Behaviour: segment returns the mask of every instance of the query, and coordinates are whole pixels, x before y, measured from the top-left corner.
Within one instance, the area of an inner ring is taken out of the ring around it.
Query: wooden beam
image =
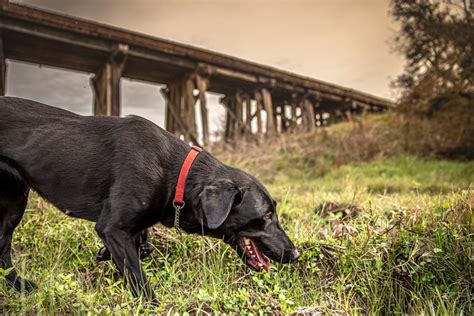
[[[244,110],[243,97],[240,91],[237,91],[234,96],[235,100],[235,114],[237,118],[236,123],[235,121],[237,135],[240,136],[243,134],[244,130],[244,125],[243,112]]]
[[[2,17],[0,23],[0,27],[6,31],[21,34],[25,34],[29,35],[33,38],[43,40],[47,40],[69,44],[103,52],[109,52],[113,46],[110,42],[106,42],[96,37],[85,37],[79,34],[75,33],[66,32],[62,29],[52,28],[39,24],[40,25],[34,25],[22,20],[17,20],[7,17]]]
[[[196,137],[191,133],[189,128],[186,124],[181,118],[177,111],[176,112],[176,107],[170,101],[170,94],[171,90],[165,88],[160,90],[164,98],[168,105],[167,108],[168,113],[173,117],[174,121],[179,128],[183,133],[185,135],[197,146],[201,146],[198,141]]]
[[[220,99],[220,103],[226,108],[225,136],[225,140],[232,140],[245,134],[246,132],[246,120],[244,123],[243,117],[244,105],[245,95],[241,95],[240,92],[235,92],[234,94],[228,95]],[[254,118],[252,116],[250,119]],[[248,132],[251,133],[251,131]]]
[[[256,76],[242,72],[224,68],[213,66],[209,66],[210,71],[213,76],[217,76],[226,77],[238,80],[245,81],[252,83],[256,83],[258,82],[258,78]]]
[[[167,87],[160,90],[165,100],[165,127],[167,131],[174,134],[177,130],[174,127],[175,125],[173,116],[174,117],[169,108],[171,106],[175,106],[176,103],[174,102],[175,98],[174,93],[175,95],[176,89],[171,85],[173,84],[169,84]],[[177,111],[178,107],[175,107],[175,111]]]
[[[251,122],[255,117],[256,119],[257,115],[258,111],[256,110],[252,115],[251,113],[250,120]]]
[[[190,75],[186,75],[183,80],[182,84],[183,94],[183,110],[181,116],[184,121],[189,129],[190,133],[195,136],[197,135],[196,114],[195,108],[196,100],[193,93],[195,88],[195,78],[194,74]],[[189,141],[193,141],[190,138]]]
[[[314,106],[313,105],[305,96],[303,99],[303,108],[305,112],[306,120],[306,129],[309,131],[313,131],[316,125],[315,118]]]
[[[252,118],[251,107],[251,97],[247,94],[244,95],[245,111],[245,133],[251,134],[252,133],[251,122]]]
[[[229,96],[225,96],[225,97],[220,99],[220,102],[226,109],[225,129],[224,136],[225,140],[228,141],[232,140],[234,137],[234,132],[235,122],[237,119],[234,109],[234,103],[235,99],[233,97]]]
[[[95,76],[91,78],[91,83],[93,88],[94,98],[94,115],[108,116],[112,115],[112,94],[111,90],[113,89],[112,84],[112,78],[111,69],[112,67],[110,63],[107,63]]]
[[[6,93],[6,58],[4,52],[4,48],[3,33],[1,29],[0,30],[0,96],[4,96]]]
[[[272,99],[271,94],[269,90],[265,88],[263,88],[262,90],[261,88],[262,98],[262,102],[264,109],[267,113],[266,118],[267,134],[269,137],[273,137],[275,135],[276,131],[275,119],[274,118]]]
[[[197,144],[197,132],[195,106],[197,98],[195,97],[193,92],[196,87],[195,73],[191,73],[174,82],[167,85],[167,89],[162,90],[162,93],[167,101],[166,104],[166,130],[180,137],[183,136],[185,141]]]
[[[114,48],[109,59],[106,63],[91,80],[92,85],[94,92],[94,115],[111,116],[120,116],[120,81],[122,72],[125,65],[128,49],[128,45],[118,44]]]
[[[257,120],[257,133],[259,134],[263,134],[263,125],[261,112],[263,108],[262,102],[262,96],[261,92],[257,91],[256,91],[254,95],[256,102],[256,111],[254,115],[256,116]]]
[[[281,131],[282,133],[286,133],[291,125],[291,120],[289,119],[288,118],[286,114],[286,104],[283,104],[282,107],[282,112],[280,113],[281,125]]]
[[[279,115],[277,111],[279,107],[279,106],[274,104],[273,107],[273,115],[274,127],[274,131],[278,134],[281,130],[281,128],[279,128],[279,124],[278,119],[279,121],[278,117]]]
[[[291,100],[291,116],[290,114],[291,124],[290,126],[292,131],[293,130],[297,127],[297,117],[298,119],[297,109],[299,105],[298,103],[297,96],[296,94],[293,94]]]
[[[206,101],[206,96],[205,94],[208,88],[209,84],[209,79],[202,76],[198,74],[196,77],[196,85],[199,92],[199,98],[201,114],[201,118],[203,135],[203,144],[205,145],[209,143],[209,122],[207,106]]]

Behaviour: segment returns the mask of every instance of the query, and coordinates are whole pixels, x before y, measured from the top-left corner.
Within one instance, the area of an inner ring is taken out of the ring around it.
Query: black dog
[[[12,267],[10,251],[13,231],[20,221],[25,209],[29,188],[32,188],[66,214],[96,222],[95,229],[106,247],[99,252],[99,259],[107,259],[111,256],[119,271],[125,275],[135,294],[144,294],[155,302],[155,296],[140,266],[139,257],[141,251],[148,252],[147,228],[158,222],[172,228],[174,222],[173,197],[179,172],[190,147],[178,138],[145,119],[134,116],[125,118],[107,117],[85,117],[60,109],[28,100],[9,97],[0,97],[0,267],[4,269]],[[197,157],[190,169],[185,188],[185,207],[181,210],[180,225],[184,231],[221,238],[238,252],[248,266],[255,270],[268,269],[269,259],[284,263],[296,260],[300,254],[280,226],[275,212],[276,204],[268,192],[258,180],[242,171],[224,165],[204,150]],[[19,278],[13,268],[7,276],[8,283],[17,289],[36,287],[32,282]]]

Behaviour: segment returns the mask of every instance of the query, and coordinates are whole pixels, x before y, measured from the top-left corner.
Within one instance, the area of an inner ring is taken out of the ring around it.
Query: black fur
[[[95,229],[106,247],[98,253],[98,260],[110,259],[110,254],[119,271],[127,277],[135,294],[143,293],[156,302],[155,296],[140,266],[139,255],[148,255],[150,248],[147,228],[159,222],[169,227],[173,227],[174,211],[172,204],[176,183],[181,165],[191,147],[178,138],[145,119],[133,115],[127,118],[83,116],[28,100],[9,97],[0,97],[0,265],[3,269],[12,267],[10,255],[11,237],[24,212],[29,188],[33,189],[67,215],[96,222]],[[276,206],[269,193],[258,180],[242,171],[224,165],[204,150],[199,154],[190,170],[185,187],[185,198],[186,206],[181,212],[181,228],[190,233],[204,234],[222,239],[241,253],[236,241],[242,236],[251,237],[265,254],[275,261],[288,262],[298,257],[298,252],[278,223],[276,215],[270,218],[264,216],[270,212],[274,213]],[[18,289],[35,287],[33,283],[20,279],[13,269],[7,277],[8,282]]]

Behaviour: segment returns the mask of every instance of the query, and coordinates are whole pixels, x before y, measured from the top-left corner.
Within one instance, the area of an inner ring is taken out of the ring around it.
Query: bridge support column
[[[0,96],[4,96],[6,93],[6,60],[4,50],[3,33],[1,29],[0,30]]]
[[[288,117],[288,114],[291,115],[291,104],[289,107],[286,101],[281,104],[280,117],[280,123],[281,133],[286,133],[290,130],[291,126],[291,118]]]
[[[244,100],[245,98],[240,91],[238,91],[230,95],[226,96],[220,100],[221,104],[226,108],[226,115],[225,132],[224,136],[226,141],[231,141],[243,136],[245,133],[246,128],[245,127],[246,125],[244,121]]]
[[[181,108],[180,91],[177,91],[179,87],[175,84],[168,84],[166,88],[160,89],[166,104],[165,107],[165,127],[167,131],[176,135],[179,137],[181,136],[180,129],[183,129],[183,133],[189,130],[184,125],[180,116]]]
[[[271,138],[271,137],[275,136],[276,132],[276,127],[275,122],[274,111],[273,107],[271,94],[269,90],[265,88],[264,88],[262,89],[261,90],[263,107],[266,112],[266,132],[267,136]]]
[[[244,107],[245,117],[245,127],[244,125],[245,134],[249,135],[252,134],[252,127],[251,122],[253,118],[252,114],[251,105],[251,101],[252,101],[251,97],[247,94],[245,94],[243,98],[244,99],[245,109]]]
[[[301,101],[301,106],[303,118],[304,128],[308,131],[313,131],[316,125],[314,107],[312,103],[307,97],[303,97]]]
[[[197,139],[196,110],[196,98],[194,97],[195,81],[195,77],[191,75],[187,75],[181,83],[182,91],[182,96],[183,98],[181,116],[186,124],[188,128],[190,133]],[[192,137],[185,137],[186,142],[193,141]]]
[[[292,94],[290,105],[291,109],[290,110],[290,130],[293,131],[297,128],[298,124],[298,109],[299,105],[298,98],[296,94]]]
[[[195,73],[184,76],[182,79],[167,85],[161,92],[166,102],[166,130],[180,137],[183,137],[185,141],[196,145],[200,145],[198,141],[196,121],[196,110],[195,112],[196,101],[200,99],[203,124],[206,128],[203,136],[203,140],[208,142],[207,112],[205,96],[205,91],[207,88],[207,83],[202,81],[198,81]],[[197,87],[200,91],[197,97],[194,96],[194,91]]]
[[[224,106],[224,107],[226,111],[225,119],[224,134],[224,139],[226,142],[232,140],[233,138],[234,117],[235,115],[233,111],[233,104],[232,99],[227,96],[226,96],[219,99],[219,103]]]
[[[111,116],[120,116],[120,81],[123,69],[124,68],[128,50],[128,45],[119,44],[114,48],[110,57],[106,63],[96,74],[91,80],[91,84],[94,92],[94,115]]]
[[[263,135],[263,128],[262,111],[263,107],[262,102],[262,95],[259,91],[255,91],[254,96],[256,103],[256,110],[255,114],[257,121],[257,134],[259,135]]]
[[[209,144],[209,131],[208,114],[206,100],[205,92],[207,91],[209,84],[209,79],[204,77],[200,75],[196,75],[196,85],[199,92],[198,98],[200,103],[201,120],[202,126],[202,141],[204,145]]]
[[[286,117],[282,116],[287,120],[286,127],[289,131],[300,130],[313,131],[316,126],[316,120],[315,105],[312,100],[310,100],[306,94],[304,95],[293,94],[290,103],[290,117],[286,119]]]
[[[220,100],[221,103],[226,109],[225,138],[226,141],[236,140],[238,138],[249,138],[253,134],[252,127],[252,122],[255,118],[257,121],[257,135],[263,135],[264,133],[263,129],[262,110],[263,107],[262,102],[262,97],[259,91],[255,92],[256,104],[255,112],[252,115],[252,97],[248,94],[238,91],[233,94],[228,95]]]

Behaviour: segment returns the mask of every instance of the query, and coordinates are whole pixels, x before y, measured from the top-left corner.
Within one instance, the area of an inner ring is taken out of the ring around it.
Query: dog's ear
[[[203,212],[207,222],[207,227],[211,229],[215,229],[222,225],[229,214],[235,199],[238,194],[240,194],[238,188],[234,185],[232,181],[225,179],[221,179],[212,182],[211,184],[206,186],[200,194],[200,199]]]

